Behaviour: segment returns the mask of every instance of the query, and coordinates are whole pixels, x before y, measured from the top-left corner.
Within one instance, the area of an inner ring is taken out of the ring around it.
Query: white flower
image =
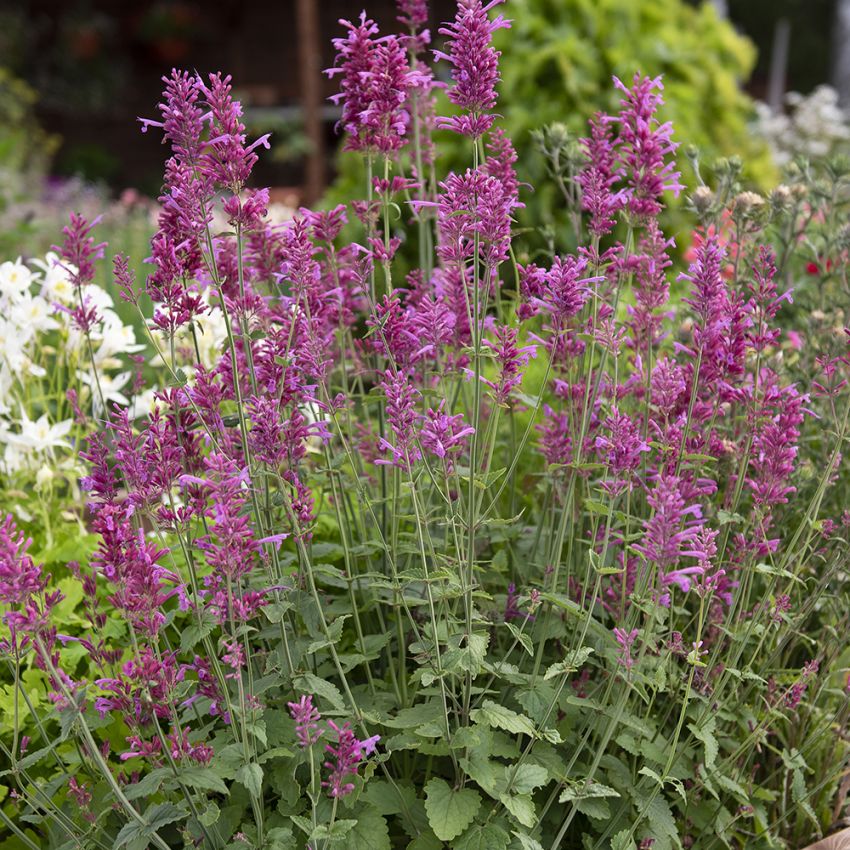
[[[75,289],[69,275],[77,270],[69,264],[65,263],[53,252],[49,252],[44,259],[33,259],[30,263],[43,271],[43,278],[41,294],[48,301],[61,303],[67,305],[74,303],[76,296]]]
[[[71,445],[64,439],[70,431],[73,423],[71,418],[58,423],[51,425],[46,413],[35,421],[30,420],[22,407],[22,415],[19,423],[20,433],[8,432],[0,435],[7,443],[24,452],[28,451],[41,452],[60,447],[70,449]]]
[[[47,464],[43,464],[38,470],[36,474],[36,489],[42,490],[46,485],[52,481],[55,476],[53,469]]]
[[[25,293],[22,297],[12,308],[10,312],[10,318],[25,334],[28,338],[34,333],[47,331],[58,328],[60,326],[53,316],[54,311],[49,302],[39,295],[32,295]]]
[[[19,375],[29,361],[26,350],[26,346],[30,335],[22,333],[20,328],[12,322],[0,317],[0,363],[5,364],[12,374]]]
[[[125,372],[114,376],[98,371],[96,380],[93,373],[80,371],[78,374],[83,383],[90,387],[96,411],[102,412],[102,406],[101,401],[107,405],[111,402],[124,406],[129,404],[128,398],[121,392],[132,376],[132,372]]]
[[[14,302],[21,298],[29,289],[33,281],[33,273],[22,261],[20,257],[14,262],[7,261],[0,264],[0,293]]]
[[[95,354],[96,362],[108,368],[117,368],[121,365],[121,361],[116,359],[115,355],[125,353],[133,353],[145,350],[145,345],[136,343],[134,328],[129,325],[124,325],[119,316],[111,310],[106,310],[103,315],[103,325],[99,333],[100,343]]]
[[[133,398],[129,410],[130,416],[135,419],[150,415],[158,403],[155,397],[157,390],[156,388],[149,388]]]

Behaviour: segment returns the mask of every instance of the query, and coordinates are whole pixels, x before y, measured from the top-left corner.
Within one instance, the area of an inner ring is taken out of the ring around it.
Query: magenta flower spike
[[[462,110],[462,115],[438,119],[438,125],[468,137],[478,138],[488,131],[496,118],[491,112],[497,101],[496,86],[500,78],[498,67],[499,52],[492,45],[492,35],[497,29],[510,27],[510,22],[500,15],[490,21],[488,13],[503,0],[492,0],[484,6],[480,0],[459,0],[455,20],[439,29],[439,33],[448,38],[448,52],[434,50],[436,59],[447,61],[453,66],[452,73],[453,84],[448,87],[447,98]]]
[[[332,721],[328,721],[328,728],[336,735],[336,742],[325,744],[325,750],[331,757],[324,765],[329,771],[328,779],[322,782],[322,786],[328,789],[328,794],[333,798],[345,797],[353,791],[355,787],[349,779],[357,775],[357,770],[363,759],[374,752],[380,736],[376,735],[362,741],[357,738],[346,722],[341,728]]]
[[[298,701],[287,703],[292,717],[296,724],[296,735],[300,746],[306,749],[318,740],[322,733],[318,725],[321,718],[319,711],[313,704],[311,695],[302,695]]]
[[[676,197],[682,189],[673,156],[678,146],[672,139],[672,123],[660,124],[656,116],[657,111],[664,103],[661,93],[663,85],[660,77],[651,78],[635,73],[631,89],[614,76],[614,85],[623,92],[619,116],[615,119],[619,125],[619,162],[623,172],[628,194],[627,205],[629,212],[639,220],[657,216],[663,207],[661,196],[666,191],[671,191]]]

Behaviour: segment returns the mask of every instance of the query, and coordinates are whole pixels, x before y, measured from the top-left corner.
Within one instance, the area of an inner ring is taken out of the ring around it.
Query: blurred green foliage
[[[35,187],[41,184],[52,156],[58,145],[58,139],[46,133],[37,122],[34,111],[37,95],[26,83],[17,78],[7,69],[0,65],[0,224],[0,253],[5,257],[17,245],[27,229],[27,221],[18,219],[10,213],[14,205],[32,196]]]

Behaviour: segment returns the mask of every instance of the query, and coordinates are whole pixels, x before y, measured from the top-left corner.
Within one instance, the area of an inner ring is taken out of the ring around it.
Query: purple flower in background
[[[374,752],[380,736],[376,735],[362,741],[357,738],[346,722],[341,728],[332,721],[328,721],[328,728],[336,734],[336,744],[326,744],[325,750],[332,757],[324,765],[329,771],[328,779],[322,782],[322,787],[326,787],[331,798],[345,797],[352,792],[356,786],[347,779],[356,776],[358,767],[364,758]]]
[[[368,142],[363,139],[359,116],[369,107],[368,94],[363,82],[365,76],[372,73],[374,65],[374,55],[376,48],[374,36],[378,35],[378,28],[373,20],[366,18],[365,10],[361,14],[358,26],[344,19],[338,22],[348,30],[346,37],[333,39],[333,44],[337,54],[335,67],[324,71],[330,77],[341,73],[340,92],[330,98],[336,104],[342,103],[342,115],[339,124],[349,135],[344,147],[349,150],[360,150],[368,147]]]
[[[508,586],[503,617],[506,622],[518,619],[526,619],[531,622],[536,619],[533,612],[539,604],[539,591],[535,590],[531,591],[530,595],[529,612],[523,612],[519,605],[520,594],[518,592],[515,584],[512,581]]]
[[[398,21],[409,28],[413,32],[417,31],[424,25],[428,23],[429,13],[427,0],[395,0],[399,13],[397,17]]]
[[[815,659],[806,663],[801,670],[799,679],[789,688],[785,695],[784,702],[785,706],[793,710],[798,707],[807,689],[810,682],[816,675],[819,669],[819,661]]]
[[[296,734],[299,744],[303,748],[307,748],[317,741],[321,734],[318,723],[322,719],[319,711],[313,704],[311,695],[302,695],[298,701],[287,703],[292,717],[296,725]]]
[[[669,357],[662,357],[658,361],[652,371],[650,379],[651,400],[654,406],[667,418],[672,417],[676,412],[680,400],[684,395],[687,385],[683,368]]]
[[[57,251],[64,262],[62,266],[68,274],[75,287],[82,287],[92,282],[95,274],[95,262],[103,258],[106,243],[96,243],[92,235],[93,228],[100,222],[100,216],[90,223],[80,214],[71,212],[69,224],[63,227],[64,240],[62,246],[53,246],[53,250]]]
[[[220,186],[238,194],[245,185],[258,158],[254,150],[260,146],[269,149],[268,134],[262,136],[246,147],[245,127],[241,120],[242,114],[241,104],[232,98],[231,77],[217,73],[209,75],[207,84],[198,76],[196,86],[204,96],[209,112],[211,138],[207,142],[201,157],[200,166],[201,172]]]
[[[348,135],[343,149],[356,151],[371,150],[387,154],[399,149],[405,144],[410,117],[407,107],[410,90],[422,82],[420,72],[410,67],[408,57],[401,40],[395,36],[377,38],[378,26],[362,12],[359,25],[343,20],[339,21],[349,31],[345,37],[333,39],[333,44],[337,52],[335,66],[325,71],[329,78],[341,73],[340,92],[330,98],[335,103],[342,104],[341,126]]]
[[[613,633],[620,648],[617,657],[617,661],[624,669],[629,670],[634,666],[635,662],[632,656],[632,647],[639,632],[636,628],[628,632],[621,628],[615,627]]]
[[[590,213],[591,217],[588,227],[593,236],[600,237],[610,232],[616,223],[616,215],[625,203],[626,197],[624,190],[612,191],[620,176],[616,168],[616,156],[612,141],[611,123],[598,113],[589,121],[590,129],[590,136],[581,140],[582,147],[587,157],[587,163],[579,173],[577,179],[582,191],[582,209]]]
[[[503,129],[498,128],[490,133],[486,145],[488,156],[483,166],[486,173],[499,181],[504,195],[512,208],[522,206],[519,201],[519,184],[515,168],[518,156],[512,142]]]
[[[410,90],[420,83],[420,73],[410,68],[406,51],[400,39],[394,36],[388,36],[378,42],[374,51],[372,69],[363,75],[363,82],[368,88],[368,105],[359,115],[360,129],[369,146],[384,154],[399,150],[406,142],[406,135],[411,119],[407,106]]]
[[[660,93],[664,89],[660,77],[651,78],[635,73],[631,89],[614,76],[614,85],[624,93],[618,118],[619,128],[619,158],[628,188],[628,211],[639,219],[656,217],[663,207],[660,199],[663,191],[672,191],[677,197],[682,188],[673,156],[678,146],[672,139],[672,123],[659,124],[655,113],[664,102]]]
[[[788,502],[788,496],[797,490],[789,481],[795,467],[800,430],[806,411],[803,405],[807,400],[807,396],[801,396],[793,385],[779,387],[777,376],[765,369],[762,376],[764,396],[753,441],[750,462],[750,475],[745,481],[752,492],[756,505],[768,511],[776,504]]]
[[[666,271],[672,264],[667,251],[675,245],[674,240],[665,238],[656,220],[652,218],[648,222],[638,245],[638,254],[632,256],[626,263],[627,267],[634,270],[634,279],[635,307],[631,309],[631,327],[634,338],[634,344],[639,352],[643,353],[660,340],[660,331],[664,316],[662,311],[669,298],[669,285]]]
[[[445,403],[443,400],[436,411],[429,408],[422,426],[420,435],[422,447],[442,460],[446,460],[449,471],[453,468],[451,454],[463,451],[469,436],[474,433],[474,427],[463,425],[463,414],[449,415],[444,412]]]
[[[421,453],[416,444],[416,424],[418,417],[415,407],[420,394],[409,381],[406,375],[400,371],[394,373],[388,369],[380,386],[384,390],[387,402],[386,407],[387,422],[394,436],[394,444],[382,438],[379,445],[383,452],[392,452],[392,459],[378,459],[375,463],[393,465],[409,471],[411,465],[421,458]]]
[[[651,451],[650,446],[643,438],[639,425],[628,414],[622,414],[616,407],[602,424],[603,433],[596,437],[595,446],[600,458],[614,477],[614,482],[606,482],[614,493],[631,486],[632,473],[638,468],[641,462],[642,454]]]
[[[511,209],[517,204],[506,192],[500,180],[485,173],[480,169],[468,169],[461,175],[451,172],[440,186],[442,190],[437,199],[437,211],[439,238],[437,253],[445,264],[463,264],[474,256],[476,233],[478,237],[479,256],[486,268],[492,270],[499,263],[507,260],[510,244]]]
[[[778,295],[775,278],[777,272],[775,254],[769,247],[761,245],[757,260],[752,264],[753,281],[748,284],[751,294],[749,305],[755,329],[747,335],[751,346],[756,351],[763,351],[767,346],[776,345],[781,333],[780,328],[771,328],[770,323],[775,317],[784,301],[791,302],[791,291]]]
[[[173,70],[170,77],[161,77],[166,86],[163,95],[163,101],[158,107],[162,117],[162,122],[140,118],[143,133],[151,126],[163,129],[165,140],[169,141],[176,156],[183,161],[190,164],[197,164],[203,145],[204,110],[198,103],[200,92],[195,77],[184,71]]]
[[[545,274],[542,293],[539,298],[531,299],[539,308],[548,312],[557,328],[563,328],[571,318],[578,314],[588,297],[588,284],[601,280],[601,277],[581,277],[587,267],[587,259],[570,256],[563,258],[555,255],[550,269]]]
[[[493,397],[497,404],[508,405],[513,390],[521,384],[523,377],[523,371],[531,357],[536,357],[536,346],[532,345],[521,347],[517,346],[518,329],[505,325],[498,325],[495,334],[497,342],[484,339],[484,346],[490,349],[493,353],[495,361],[499,369],[498,379],[494,382],[482,377],[482,381],[493,390]]]
[[[487,132],[492,125],[495,117],[489,112],[497,102],[496,85],[499,80],[498,61],[500,54],[492,45],[492,35],[495,30],[509,27],[511,23],[499,15],[491,22],[487,13],[503,0],[492,0],[485,6],[478,0],[459,0],[454,22],[445,24],[438,32],[448,38],[448,52],[434,51],[435,58],[449,62],[453,67],[452,74],[453,84],[448,87],[447,98],[464,111],[462,115],[439,119],[438,125],[451,129],[460,134],[476,138]]]

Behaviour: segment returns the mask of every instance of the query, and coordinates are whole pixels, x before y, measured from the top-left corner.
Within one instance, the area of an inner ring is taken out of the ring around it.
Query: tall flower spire
[[[500,54],[492,45],[492,35],[497,29],[510,27],[510,22],[500,15],[491,21],[488,16],[489,11],[503,0],[492,0],[485,7],[480,0],[459,0],[455,20],[438,30],[449,39],[448,53],[435,49],[434,56],[453,65],[452,76],[454,83],[448,87],[447,97],[452,103],[460,107],[464,114],[440,119],[438,124],[461,134],[475,138],[482,136],[493,125],[494,117],[490,112],[497,102],[496,85],[499,80],[498,61]]]
[[[411,69],[403,40],[395,36],[378,37],[378,26],[363,12],[358,25],[344,19],[339,22],[348,30],[347,36],[334,39],[333,43],[337,53],[335,66],[324,71],[330,77],[341,73],[340,92],[330,98],[336,104],[342,103],[342,115],[339,124],[348,135],[344,148],[351,151],[371,150],[386,154],[400,149],[406,142],[406,134],[411,119],[407,107],[410,90],[422,82],[422,75],[417,69]]]
[[[651,78],[635,73],[631,89],[614,76],[614,83],[624,94],[618,119],[620,127],[619,134],[620,157],[628,187],[628,210],[633,216],[643,219],[657,216],[663,207],[660,199],[663,191],[671,191],[677,196],[683,187],[679,181],[680,173],[675,170],[674,154],[678,146],[672,139],[673,128],[670,122],[660,124],[656,116],[657,109],[664,103],[661,93],[663,85],[660,77]]]

